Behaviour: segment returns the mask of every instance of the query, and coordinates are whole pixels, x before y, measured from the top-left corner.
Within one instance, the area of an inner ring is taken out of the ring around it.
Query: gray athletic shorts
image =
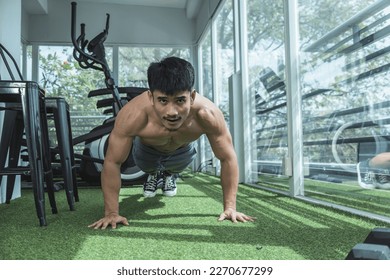
[[[132,152],[135,164],[144,172],[150,174],[155,173],[161,171],[166,171],[172,174],[177,174],[181,172],[192,163],[196,156],[196,150],[193,143],[189,143],[187,146],[182,147],[171,153],[164,153],[147,146],[142,143],[139,137],[135,137],[133,141]]]

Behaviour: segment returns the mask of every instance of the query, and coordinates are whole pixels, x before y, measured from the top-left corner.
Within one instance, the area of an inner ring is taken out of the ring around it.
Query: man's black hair
[[[182,91],[192,91],[194,84],[194,69],[192,65],[187,61],[183,59],[176,57],[167,57],[159,62],[155,62],[151,63],[149,67],[147,72],[149,88],[151,91],[158,90],[168,95],[172,95]]]

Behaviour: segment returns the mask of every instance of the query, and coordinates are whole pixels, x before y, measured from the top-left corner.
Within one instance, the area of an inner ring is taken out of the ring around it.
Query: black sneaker
[[[162,178],[160,178],[158,173],[154,174],[149,174],[149,175],[146,182],[145,182],[143,187],[144,197],[153,197],[156,195],[157,189],[162,182]]]
[[[375,173],[373,169],[369,168],[367,160],[362,162],[357,163],[357,168],[358,182],[361,187],[367,189],[373,189],[377,186],[375,186],[376,178]]]
[[[163,195],[173,197],[171,196],[175,196],[177,191],[176,182],[176,175],[168,174],[170,173],[164,173],[164,178],[163,176],[164,183],[162,187]]]
[[[379,189],[390,189],[390,174],[389,170],[385,169],[380,169],[375,175],[375,186]]]

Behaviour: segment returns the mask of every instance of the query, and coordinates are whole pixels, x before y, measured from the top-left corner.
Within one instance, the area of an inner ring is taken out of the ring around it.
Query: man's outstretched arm
[[[253,217],[248,216],[243,213],[237,212],[236,207],[236,201],[238,189],[238,183],[239,169],[236,154],[233,145],[231,135],[227,128],[222,112],[219,109],[202,115],[208,133],[206,133],[215,156],[221,161],[221,183],[223,194],[223,202],[224,210],[221,214],[218,220],[220,221],[228,219],[234,222],[239,222],[254,221]]]
[[[109,138],[109,143],[104,162],[103,169],[101,173],[101,183],[104,200],[104,217],[88,226],[95,229],[104,229],[110,226],[115,229],[118,222],[128,226],[128,222],[126,218],[119,215],[119,194],[121,186],[120,166],[128,157],[132,144],[132,138],[123,136],[114,129]]]

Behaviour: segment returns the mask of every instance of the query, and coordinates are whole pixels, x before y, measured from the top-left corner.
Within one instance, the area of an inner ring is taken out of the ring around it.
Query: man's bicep
[[[223,133],[217,133],[207,134],[208,139],[212,149],[216,157],[220,160],[226,160],[230,159],[235,156],[235,152],[233,146],[231,137],[229,132],[227,131]]]
[[[120,133],[119,133],[114,129],[111,133],[108,140],[108,148],[105,157],[105,159],[119,164],[123,163],[127,158],[130,152],[130,150],[132,146],[132,142],[133,138],[131,137],[126,136]]]
[[[221,160],[228,160],[235,156],[235,152],[233,147],[232,140],[231,136],[229,131],[223,114],[221,110],[214,105],[212,107],[202,110],[198,113],[200,121],[214,153],[217,158]]]

